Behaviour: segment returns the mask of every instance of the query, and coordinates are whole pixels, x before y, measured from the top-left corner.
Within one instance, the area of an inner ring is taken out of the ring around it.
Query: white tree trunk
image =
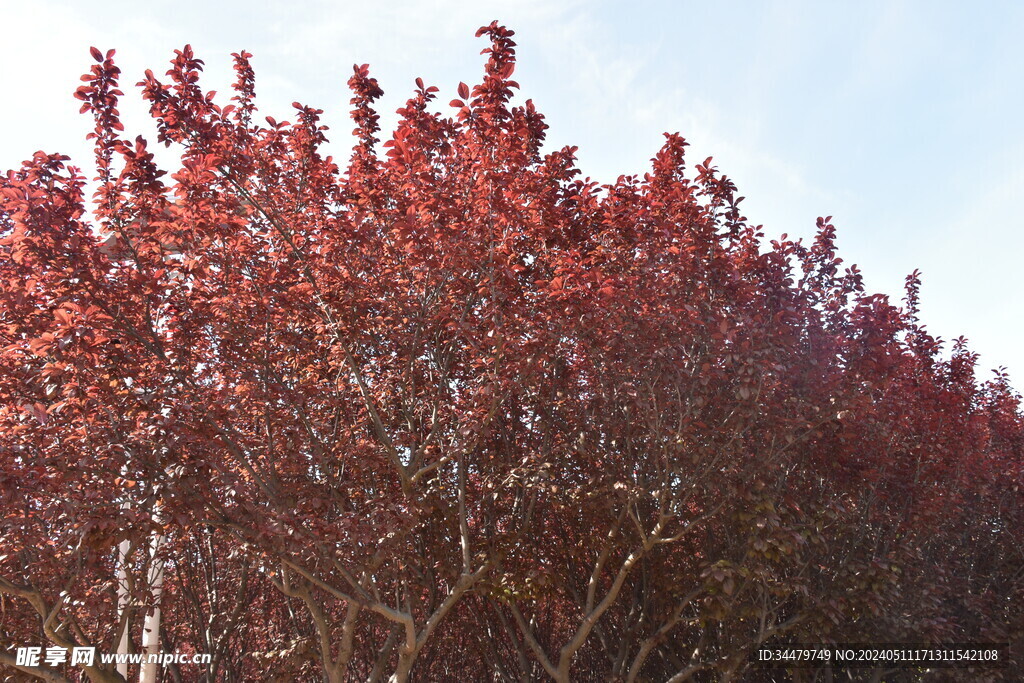
[[[158,557],[160,549],[164,541],[164,535],[157,533],[152,536],[150,548],[151,562],[149,570],[148,583],[151,600],[151,604],[144,621],[142,641],[142,647],[145,657],[141,670],[140,683],[157,683],[160,665],[154,661],[149,661],[151,655],[160,655],[160,631],[161,613],[160,606],[164,575],[164,564],[162,559]],[[162,520],[158,502],[154,510],[154,518],[158,523]]]
[[[124,617],[124,613],[128,606],[127,564],[128,560],[127,556],[131,543],[126,539],[121,542],[118,547],[117,564],[117,617],[119,625]],[[116,655],[128,655],[130,621],[124,627],[116,651]],[[128,664],[125,660],[116,664],[116,671],[127,680],[128,672]]]

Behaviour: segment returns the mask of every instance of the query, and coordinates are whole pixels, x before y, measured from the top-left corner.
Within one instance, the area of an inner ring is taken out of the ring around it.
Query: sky
[[[868,289],[901,299],[905,275],[918,268],[923,274],[921,319],[931,333],[949,341],[963,335],[980,355],[979,377],[1004,365],[1018,389],[1024,388],[1024,219],[1016,204],[1024,194],[1024,3],[1016,2],[666,2],[571,0],[389,2],[297,1],[60,2],[0,0],[0,169],[16,168],[37,150],[64,153],[89,173],[92,153],[84,138],[91,127],[72,94],[92,62],[88,47],[116,48],[125,94],[120,108],[128,133],[156,137],[135,84],[147,68],[161,75],[176,49],[189,42],[206,64],[204,87],[227,95],[232,78],[230,53],[245,49],[253,53],[260,113],[289,120],[293,100],[324,109],[332,140],[328,152],[345,159],[350,142],[346,83],[354,63],[367,63],[386,93],[379,107],[385,133],[419,77],[441,89],[441,103],[455,97],[459,82],[478,83],[484,61],[475,29],[496,19],[516,31],[520,99],[532,98],[549,123],[547,149],[576,144],[582,173],[601,182],[646,171],[667,130],[685,136],[694,161],[710,156],[746,197],[743,213],[772,239],[782,235],[812,237],[817,216],[833,215],[841,257],[861,268]]]

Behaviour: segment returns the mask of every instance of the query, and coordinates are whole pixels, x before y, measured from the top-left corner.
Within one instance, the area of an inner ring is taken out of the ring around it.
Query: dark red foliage
[[[1022,666],[1024,424],[1018,396],[1001,373],[988,382],[975,378],[976,357],[958,340],[947,359],[917,318],[919,276],[911,275],[905,307],[864,291],[858,270],[841,264],[830,218],[819,219],[813,244],[765,238],[741,213],[735,185],[706,160],[687,171],[684,138],[669,134],[649,173],[602,186],[579,177],[572,148],[543,152],[546,124],[531,102],[513,106],[514,33],[495,23],[478,31],[490,41],[482,83],[458,86],[450,117],[434,107],[438,91],[419,80],[394,133],[381,146],[375,102],[383,93],[364,64],[351,77],[355,148],[346,168],[319,151],[327,139],[320,110],[296,103],[292,121],[257,121],[250,53],[235,53],[236,95],[223,107],[199,86],[203,63],[188,46],[176,53],[165,82],[149,71],[140,85],[159,130],[158,141],[182,149],[181,167],[166,177],[143,141],[123,138],[114,52],[100,53],[76,94],[94,120],[98,190],[89,204],[84,179],[65,157],[40,153],[0,181],[0,665],[15,672],[11,648],[33,644],[90,645],[114,653],[122,631],[138,651],[144,618],[162,605],[161,650],[213,654],[208,667],[166,669],[165,680],[617,680],[757,680],[750,652],[764,642],[1010,641],[1015,665]],[[54,676],[123,681],[111,665],[51,669]],[[166,574],[161,594],[151,577],[160,566]]]

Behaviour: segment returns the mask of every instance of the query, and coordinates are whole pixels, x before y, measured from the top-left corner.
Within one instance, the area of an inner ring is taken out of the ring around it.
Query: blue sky
[[[90,63],[87,47],[116,48],[127,94],[122,109],[127,130],[153,136],[134,84],[147,67],[160,74],[176,48],[190,42],[207,64],[206,88],[226,92],[231,81],[230,53],[244,48],[253,53],[261,112],[287,119],[293,99],[325,109],[336,157],[347,155],[347,81],[353,63],[368,63],[387,94],[381,106],[385,131],[419,75],[452,96],[459,81],[475,83],[483,65],[475,28],[496,18],[517,31],[519,66],[516,78],[549,120],[549,146],[576,144],[583,173],[602,181],[645,170],[666,131],[679,131],[690,141],[694,159],[712,156],[746,196],[745,214],[772,238],[784,234],[810,236],[818,215],[834,215],[842,257],[861,266],[869,289],[900,297],[904,276],[917,267],[923,272],[922,317],[931,332],[948,340],[963,334],[980,354],[981,376],[996,366],[1007,366],[1018,387],[1024,384],[1024,267],[1024,219],[1015,201],[1024,195],[1024,3],[860,2],[554,2],[550,0],[450,2],[90,2],[0,1],[0,131],[0,168],[13,168],[38,149],[64,152],[88,167],[87,123],[71,94]]]

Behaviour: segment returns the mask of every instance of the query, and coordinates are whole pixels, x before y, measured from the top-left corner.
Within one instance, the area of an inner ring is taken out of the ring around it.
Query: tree
[[[393,136],[381,146],[374,102],[383,93],[364,64],[350,78],[356,143],[345,171],[319,151],[327,136],[318,109],[295,103],[295,121],[257,123],[251,54],[235,53],[235,96],[223,107],[198,85],[203,65],[188,46],[176,53],[165,84],[151,72],[139,83],[164,143],[181,151],[181,167],[167,182],[143,139],[123,138],[114,52],[101,53],[76,95],[93,118],[98,188],[88,214],[84,179],[65,156],[41,153],[3,179],[0,195],[0,474],[0,591],[11,604],[2,645],[52,644],[210,653],[206,668],[169,667],[163,675],[182,680],[300,679],[678,680],[748,676],[754,647],[781,637],[842,640],[1017,639],[1021,628],[1020,482],[1023,433],[1019,399],[1002,376],[983,384],[974,379],[975,357],[959,342],[949,360],[916,319],[918,279],[911,278],[904,308],[864,291],[857,268],[840,271],[830,219],[819,219],[815,242],[771,241],[741,215],[735,185],[706,160],[687,175],[684,138],[669,134],[649,173],[602,186],[578,177],[573,147],[542,153],[546,124],[530,101],[514,106],[514,33],[494,22],[477,32],[490,40],[482,83],[459,87],[452,118],[433,110],[437,89],[418,80]],[[153,680],[158,671],[98,664],[82,671],[92,681]]]

